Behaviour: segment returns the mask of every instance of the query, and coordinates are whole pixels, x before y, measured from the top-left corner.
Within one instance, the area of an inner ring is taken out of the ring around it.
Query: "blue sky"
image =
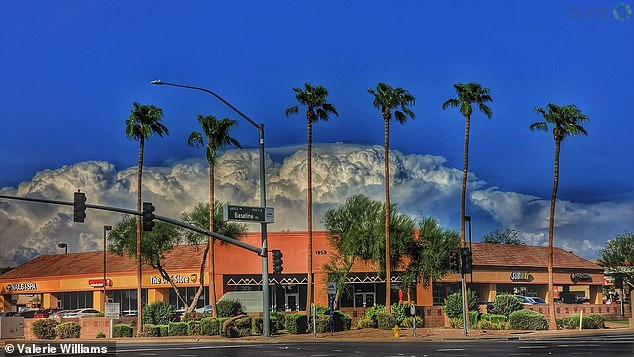
[[[590,136],[567,139],[562,145],[559,199],[586,204],[632,201],[633,187],[631,103],[634,77],[633,18],[617,21],[611,11],[620,1],[510,1],[401,1],[389,4],[383,1],[252,1],[248,2],[208,1],[7,1],[0,4],[1,84],[0,107],[0,187],[16,187],[20,182],[30,181],[37,172],[91,160],[108,161],[121,170],[136,165],[138,144],[124,137],[124,122],[134,101],[160,106],[171,135],[165,139],[151,138],[146,147],[146,166],[165,166],[202,155],[185,144],[188,134],[196,128],[195,114],[230,116],[242,121],[234,134],[247,148],[257,145],[257,132],[211,96],[183,89],[149,85],[153,79],[205,87],[215,91],[266,128],[266,147],[302,146],[306,138],[304,117],[285,119],[284,108],[295,104],[292,88],[306,82],[327,87],[341,117],[314,126],[314,142],[381,145],[383,141],[383,123],[366,90],[381,81],[408,89],[416,98],[416,120],[392,127],[391,147],[405,154],[428,154],[446,158],[445,166],[461,169],[464,121],[456,110],[442,111],[441,102],[455,95],[452,83],[475,81],[492,90],[492,121],[477,113],[472,122],[469,170],[491,187],[548,199],[552,186],[553,139],[549,133],[532,133],[527,126],[541,119],[532,109],[536,106],[576,104],[591,119],[586,127]]]

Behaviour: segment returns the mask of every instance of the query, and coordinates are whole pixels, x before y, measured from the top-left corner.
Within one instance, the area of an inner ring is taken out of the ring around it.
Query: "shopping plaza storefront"
[[[4,312],[25,308],[40,308],[57,307],[66,309],[92,307],[102,310],[105,301],[119,302],[122,312],[136,310],[138,296],[136,268],[133,258],[107,254],[105,289],[104,296],[103,251],[40,256],[0,276],[0,307]],[[466,276],[468,287],[477,292],[481,301],[491,301],[499,294],[508,293],[547,298],[547,247],[502,245],[473,243],[473,274]],[[283,274],[269,276],[271,305],[277,310],[292,311],[305,309],[307,289],[307,255],[306,232],[268,232],[269,250],[278,249],[283,252]],[[595,305],[602,302],[603,268],[570,252],[555,248],[554,269],[555,298],[569,302],[580,298]],[[261,257],[251,252],[235,246],[220,244],[216,247],[215,273],[217,297],[229,292],[262,291]],[[340,307],[363,308],[385,303],[385,280],[383,275],[377,273],[376,264],[358,260],[353,266],[347,280],[350,288],[340,297]],[[202,277],[205,287],[209,282],[208,267],[200,276],[200,265],[204,246],[180,246],[165,255],[164,266],[178,288],[180,295],[188,301],[192,299]],[[323,266],[328,263],[333,253],[327,239],[327,232],[313,232],[313,263],[314,297],[316,304],[328,306],[326,287],[328,275]],[[184,306],[168,282],[154,269],[144,265],[143,270],[141,299],[144,304],[159,301],[168,302],[178,308]],[[459,290],[460,278],[459,274],[451,274],[427,287],[420,283],[408,296],[417,306],[441,305],[446,296]],[[396,271],[392,277],[391,301],[407,300],[408,294],[400,289],[400,275]],[[259,233],[249,233],[244,242],[259,246]],[[206,287],[195,305],[201,307],[208,304],[208,290]]]

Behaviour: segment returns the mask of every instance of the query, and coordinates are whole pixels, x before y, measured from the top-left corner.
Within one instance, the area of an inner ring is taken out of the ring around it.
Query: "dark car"
[[[33,317],[34,318],[49,318],[51,314],[53,314],[60,310],[61,309],[55,308],[49,308],[47,309],[43,309],[37,310]]]
[[[12,317],[18,314],[14,311],[7,311],[5,312],[0,312],[0,317]]]
[[[25,310],[27,311],[22,311],[20,312],[16,315],[15,316],[27,318],[33,318],[37,311],[40,311],[38,310]]]

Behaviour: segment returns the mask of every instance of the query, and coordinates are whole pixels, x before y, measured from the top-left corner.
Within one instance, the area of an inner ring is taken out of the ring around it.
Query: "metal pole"
[[[467,326],[469,322],[468,319],[468,315],[467,310],[468,312],[467,295],[465,277],[463,272],[461,272],[461,280],[463,296],[463,324],[464,336],[468,336],[468,328]]]
[[[102,311],[106,312],[105,311],[106,303],[108,302],[106,288],[107,288],[106,279],[106,251],[107,243],[106,239],[107,237],[106,232],[112,229],[112,226],[104,225],[103,238],[103,295],[104,302]]]

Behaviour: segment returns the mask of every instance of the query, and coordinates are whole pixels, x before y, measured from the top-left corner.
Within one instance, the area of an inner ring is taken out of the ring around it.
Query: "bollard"
[[[397,325],[395,325],[392,330],[393,330],[394,333],[394,337],[400,337],[400,327]]]

